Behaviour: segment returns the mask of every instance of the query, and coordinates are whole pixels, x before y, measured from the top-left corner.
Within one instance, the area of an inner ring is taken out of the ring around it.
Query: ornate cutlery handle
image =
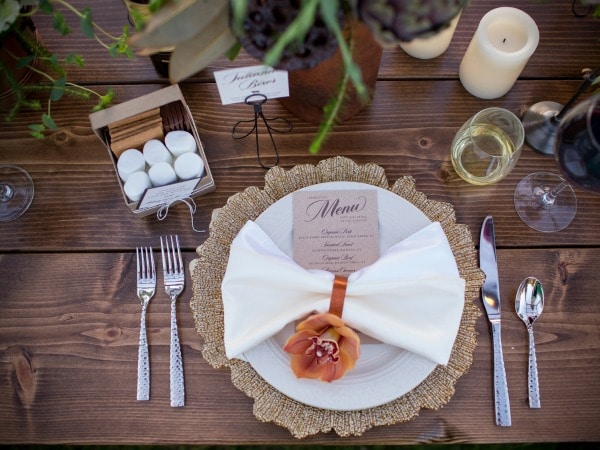
[[[501,338],[500,321],[491,322],[494,353],[494,383],[495,401],[496,423],[499,426],[511,426],[511,416],[507,382],[503,357]]]
[[[182,359],[177,327],[176,314],[176,304],[175,299],[171,299],[171,330],[170,353],[170,395],[171,407],[183,407],[185,402],[184,377]]]
[[[533,327],[529,323],[527,326],[529,338],[529,359],[528,380],[529,400],[530,408],[540,408],[541,406],[539,390],[538,374],[534,338]]]
[[[137,400],[149,400],[150,396],[150,372],[148,348],[146,329],[146,310],[148,305],[148,301],[143,301],[142,306],[139,341],[138,360],[137,396]]]

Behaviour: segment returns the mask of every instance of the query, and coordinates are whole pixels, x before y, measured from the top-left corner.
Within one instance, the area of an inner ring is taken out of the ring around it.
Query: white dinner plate
[[[245,353],[244,356],[260,376],[275,388],[289,397],[307,405],[330,410],[357,410],[375,407],[393,400],[412,390],[428,376],[436,366],[435,362],[413,353],[375,340],[361,334],[361,355],[354,368],[341,379],[328,383],[317,380],[295,378],[290,366],[290,357],[283,349],[284,344],[295,331],[293,322],[287,326],[279,333]],[[431,223],[424,213],[409,202],[392,192],[372,185],[354,182],[331,182],[310,186],[302,190],[343,190],[372,189],[377,190],[380,245],[380,254],[384,253],[387,249]],[[293,234],[292,193],[272,205],[257,218],[256,222],[282,251],[293,259]]]

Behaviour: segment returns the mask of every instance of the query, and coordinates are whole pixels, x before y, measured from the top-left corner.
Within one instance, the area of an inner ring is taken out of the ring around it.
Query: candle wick
[[[506,38],[504,38],[502,42],[505,43],[506,42]]]

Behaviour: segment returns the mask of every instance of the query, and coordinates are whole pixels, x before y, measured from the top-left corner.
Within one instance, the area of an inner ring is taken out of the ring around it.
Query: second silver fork
[[[176,314],[176,299],[183,292],[185,281],[185,271],[181,254],[178,236],[165,237],[163,243],[163,237],[160,237],[165,290],[171,301],[171,331],[170,354],[170,395],[171,407],[179,407],[184,406],[185,401],[184,378],[181,350],[178,334]]]

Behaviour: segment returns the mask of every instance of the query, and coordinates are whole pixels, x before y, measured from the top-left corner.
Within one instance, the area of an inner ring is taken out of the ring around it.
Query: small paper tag
[[[339,191],[298,191],[293,193],[293,208],[294,226],[293,230],[294,260],[305,269],[317,269],[326,270],[338,275],[347,276],[351,273],[375,262],[379,256],[379,236],[377,194],[376,190],[343,190]]]
[[[153,188],[148,189],[144,194],[138,205],[137,209],[142,209],[159,207],[170,204],[174,201],[185,198],[190,197],[201,178],[200,178],[190,180]]]
[[[247,97],[257,94],[261,94],[265,96],[269,99],[289,96],[289,92],[288,75],[287,71],[273,69],[268,66],[261,65],[255,66],[218,71],[214,72],[214,75],[221,99],[223,105],[244,102]]]

